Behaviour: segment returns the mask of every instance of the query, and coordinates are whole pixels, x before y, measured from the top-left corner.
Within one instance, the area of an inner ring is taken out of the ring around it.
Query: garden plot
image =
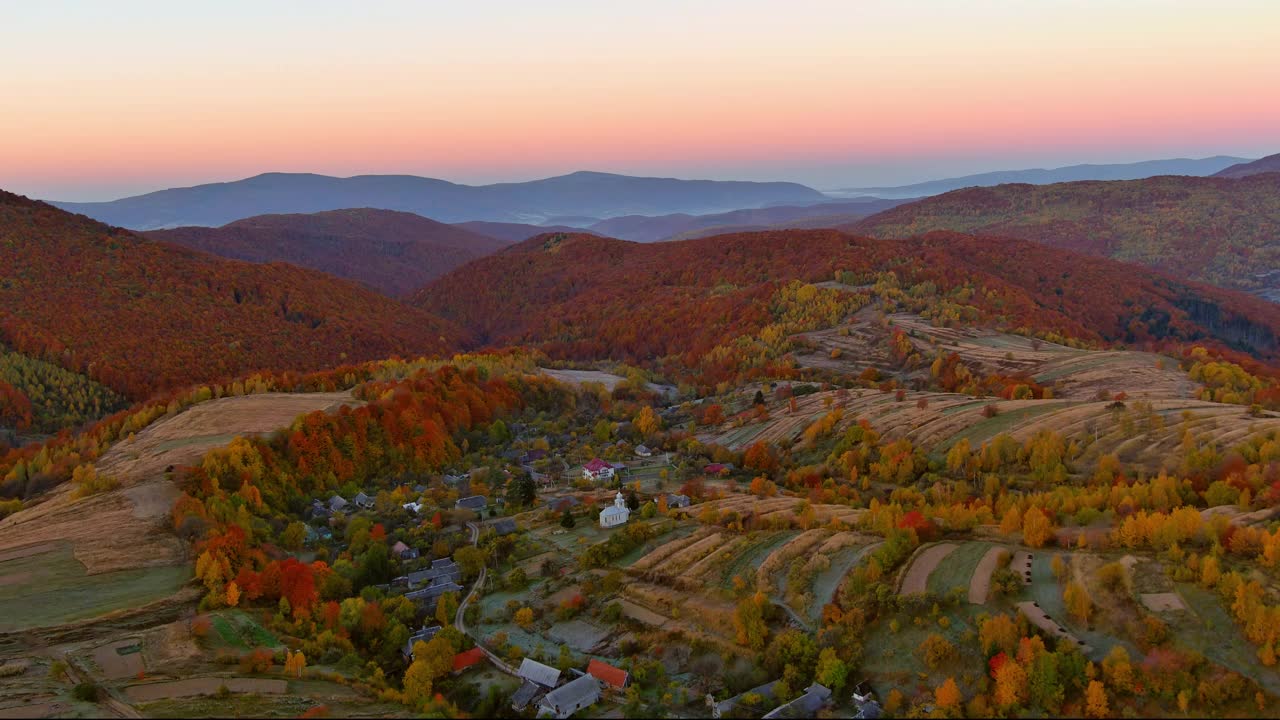
[[[1006,548],[999,546],[990,546],[975,568],[970,581],[968,599],[971,604],[985,604],[989,595],[992,575],[998,567],[1000,558],[1003,553],[1008,552]]]
[[[831,556],[828,568],[813,579],[811,591],[812,601],[809,606],[808,613],[811,620],[816,623],[821,619],[823,608],[834,601],[837,591],[850,571],[859,564],[866,555],[882,543],[869,544],[843,548]]]
[[[1026,589],[1026,597],[1033,601],[1035,606],[1054,622],[1087,645],[1092,651],[1086,655],[1092,660],[1101,660],[1116,644],[1124,644],[1132,655],[1138,656],[1142,654],[1134,647],[1111,635],[1089,629],[1070,617],[1063,598],[1063,589],[1054,574],[1051,566],[1053,553],[1041,552],[1035,554],[1032,559],[1032,581]]]
[[[996,559],[998,559],[998,549],[988,543],[976,542],[968,542],[958,546],[951,552],[945,556],[945,561],[939,563],[927,578],[926,587],[929,593],[940,596],[946,595],[959,587],[967,591],[972,591],[973,580],[979,566],[987,555],[996,550]],[[986,587],[984,583],[982,595],[985,601]]]
[[[125,695],[131,702],[142,703],[165,699],[205,695],[216,695],[224,685],[232,693],[283,694],[288,691],[288,681],[277,679],[222,677],[203,677],[171,681],[148,683],[128,686],[124,688]]]
[[[757,590],[769,594],[775,592],[785,592],[786,576],[793,560],[808,553],[832,536],[832,532],[821,529],[807,530],[795,537],[768,555],[757,570],[755,581]]]
[[[899,595],[924,594],[928,589],[928,579],[940,562],[958,547],[954,544],[948,543],[940,543],[926,548],[919,552],[908,568],[899,590]]]
[[[701,528],[691,535],[673,540],[659,546],[631,564],[631,569],[642,572],[657,568],[669,558],[717,533],[713,528]]]
[[[1190,612],[1162,613],[1161,618],[1167,622],[1180,643],[1225,667],[1257,681],[1270,693],[1280,694],[1280,677],[1274,669],[1262,666],[1255,653],[1256,647],[1247,641],[1242,630],[1223,605],[1219,594],[1190,583],[1176,583],[1176,591]]]
[[[1175,592],[1168,592],[1164,593],[1144,593],[1140,595],[1141,603],[1155,613],[1167,612],[1184,611],[1188,609],[1186,604],[1180,595]]]
[[[566,645],[580,653],[590,653],[611,635],[611,631],[588,622],[581,620],[573,620],[566,622],[556,622],[546,634],[551,639],[562,645]]]
[[[728,589],[732,587],[733,579],[740,576],[747,578],[749,582],[754,578],[758,569],[768,556],[778,548],[798,535],[798,531],[782,531],[778,532],[750,535],[753,539],[751,544],[740,552],[723,570],[720,583],[723,588]]]
[[[141,643],[137,638],[113,642],[96,648],[92,654],[92,658],[104,678],[110,680],[115,680],[135,677],[146,671],[142,653]]]

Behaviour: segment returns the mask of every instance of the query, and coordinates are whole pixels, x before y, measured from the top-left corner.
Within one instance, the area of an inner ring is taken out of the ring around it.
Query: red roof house
[[[479,646],[457,654],[453,660],[453,672],[458,673],[486,659],[483,651]]]
[[[629,674],[621,669],[600,661],[593,659],[588,663],[587,673],[615,690],[624,690],[629,682]]]
[[[597,457],[586,463],[583,467],[583,476],[589,480],[596,481],[612,479],[614,475],[615,469],[613,466]]]

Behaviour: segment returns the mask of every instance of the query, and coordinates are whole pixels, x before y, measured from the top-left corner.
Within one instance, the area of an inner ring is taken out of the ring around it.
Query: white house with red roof
[[[615,472],[615,468],[610,464],[597,457],[592,460],[583,466],[583,477],[593,482],[601,482],[613,479]]]

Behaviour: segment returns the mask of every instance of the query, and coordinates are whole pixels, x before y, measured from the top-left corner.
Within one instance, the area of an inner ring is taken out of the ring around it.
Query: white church
[[[627,523],[629,519],[630,509],[626,506],[626,502],[623,494],[619,491],[616,496],[613,505],[602,510],[599,515],[599,523],[601,528],[610,528],[619,526]]]

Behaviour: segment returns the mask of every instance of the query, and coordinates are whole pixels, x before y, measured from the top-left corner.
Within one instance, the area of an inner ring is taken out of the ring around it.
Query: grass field
[[[928,592],[940,596],[946,595],[956,588],[960,588],[967,593],[973,573],[981,560],[994,543],[970,542],[961,545],[947,556],[932,572],[927,581]]]
[[[1261,665],[1252,646],[1246,639],[1238,624],[1231,618],[1217,593],[1189,583],[1177,583],[1176,590],[1192,611],[1164,613],[1160,615],[1177,634],[1179,642],[1204,655],[1212,661],[1256,680],[1271,693],[1280,695],[1280,674]]]
[[[154,567],[87,575],[85,566],[74,558],[70,543],[48,543],[40,552],[0,562],[0,631],[11,631],[62,624],[103,614],[120,609],[137,607],[173,594],[192,576],[188,566]]]
[[[282,647],[280,641],[245,612],[238,610],[229,610],[210,615],[211,625],[219,640],[224,646],[240,650],[247,650],[261,647],[272,648]]]

